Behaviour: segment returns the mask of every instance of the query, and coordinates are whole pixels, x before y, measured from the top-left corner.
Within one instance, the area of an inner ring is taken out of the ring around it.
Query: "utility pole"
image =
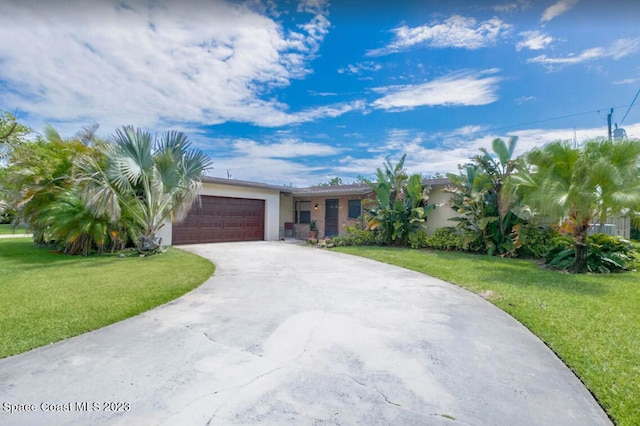
[[[612,120],[613,108],[611,108],[610,112],[607,116],[608,128],[608,138],[610,142],[612,139],[612,128],[611,123],[612,125]]]

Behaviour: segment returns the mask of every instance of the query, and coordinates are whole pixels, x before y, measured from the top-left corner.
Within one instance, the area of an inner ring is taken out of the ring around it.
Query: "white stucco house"
[[[315,220],[320,238],[344,234],[346,226],[364,225],[361,221],[365,200],[372,198],[374,193],[367,184],[358,184],[322,187],[296,188],[205,176],[200,191],[200,200],[195,203],[184,221],[177,223],[166,223],[160,232],[163,245],[242,241],[275,241],[283,237],[306,239],[309,234],[310,223]],[[436,179],[427,179],[423,182],[431,187],[429,202],[437,206],[427,219],[427,231],[430,234],[440,227],[455,226],[457,222],[448,220],[455,216],[455,212],[444,204],[452,195],[443,190],[451,182],[446,178]],[[608,220],[608,233],[630,238],[630,218],[616,217]]]
[[[200,200],[195,203],[185,220],[179,223],[167,223],[161,230],[160,235],[164,245],[173,245],[216,242],[245,241],[274,241],[284,237],[307,238],[311,221],[316,221],[320,238],[344,233],[345,226],[360,224],[364,201],[374,195],[369,185],[361,184],[322,187],[296,188],[205,176],[200,191]],[[442,207],[433,211],[428,220],[428,231],[432,232],[439,227],[456,225],[447,219],[454,215],[450,208]],[[449,183],[448,179],[431,179],[424,182],[432,187],[429,200],[435,204],[443,203],[450,196],[442,190]]]

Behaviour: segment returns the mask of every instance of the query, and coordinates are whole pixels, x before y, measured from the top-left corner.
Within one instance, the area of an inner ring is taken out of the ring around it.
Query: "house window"
[[[361,207],[361,200],[349,200],[348,203],[348,218],[351,219],[358,219],[361,215],[362,214]]]
[[[310,220],[311,202],[307,201],[300,201],[296,203],[295,222],[299,224],[309,224]]]

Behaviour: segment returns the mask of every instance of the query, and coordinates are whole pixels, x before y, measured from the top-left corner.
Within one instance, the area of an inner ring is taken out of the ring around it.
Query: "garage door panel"
[[[207,196],[200,196],[200,202],[196,202],[183,222],[173,224],[173,230],[172,234],[173,244],[182,244],[237,241],[251,241],[264,240],[265,201],[261,200],[221,197]]]

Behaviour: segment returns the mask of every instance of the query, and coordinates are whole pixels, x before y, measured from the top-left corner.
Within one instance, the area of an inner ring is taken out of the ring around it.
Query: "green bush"
[[[631,242],[620,237],[605,235],[607,234],[595,234],[587,237],[588,253],[587,257],[588,271],[594,273],[602,273],[619,272],[631,270],[635,266],[636,260],[636,254],[634,246]],[[545,263],[552,268],[562,270],[567,270],[574,264],[575,258],[575,242],[573,238],[566,236],[561,236],[553,239],[551,243],[551,247],[545,257]]]
[[[412,249],[418,249],[428,247],[428,241],[429,237],[427,233],[423,230],[418,230],[418,231],[411,233],[408,238],[409,240],[409,244]]]
[[[460,251],[464,249],[464,239],[460,232],[456,228],[450,227],[443,228],[438,228],[432,235],[427,238],[426,243],[427,247],[440,250],[453,250]]]
[[[514,226],[514,239],[516,243],[516,253],[517,257],[526,258],[544,258],[550,247],[552,240],[559,235],[550,227],[527,224],[525,225],[518,225]]]
[[[346,234],[333,237],[329,240],[337,247],[344,246],[374,245],[379,243],[380,238],[375,231],[361,229],[355,226],[346,226],[345,228]]]

